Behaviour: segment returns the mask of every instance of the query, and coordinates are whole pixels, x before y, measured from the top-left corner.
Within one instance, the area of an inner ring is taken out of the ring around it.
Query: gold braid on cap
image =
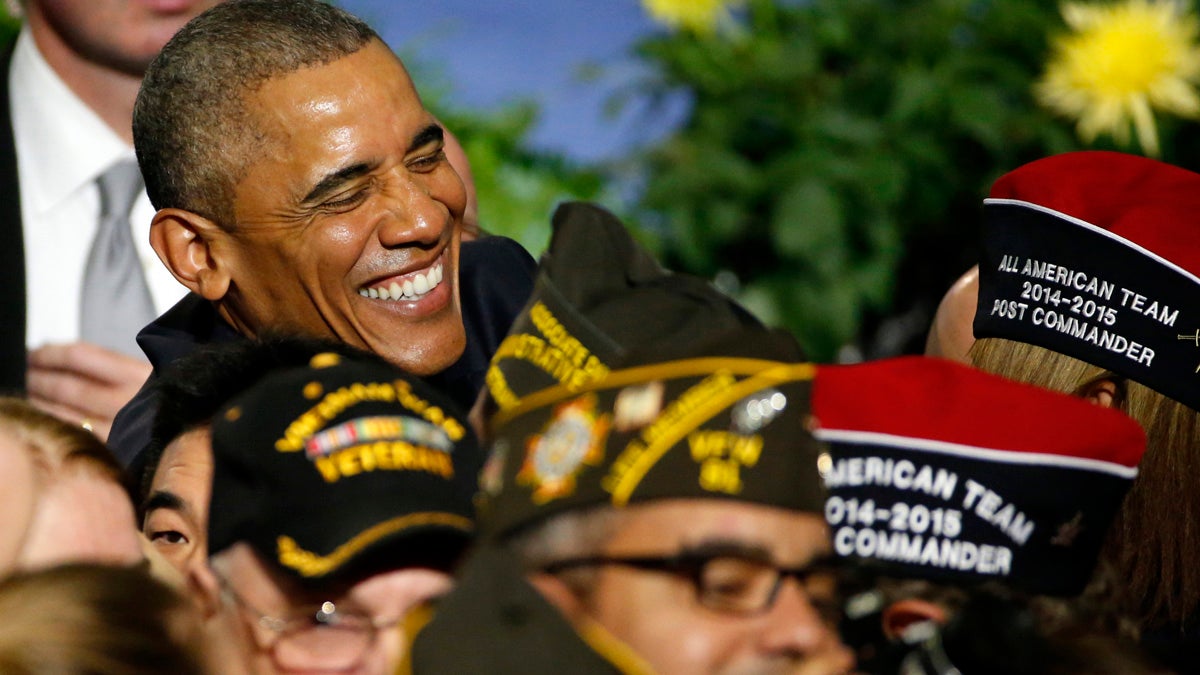
[[[301,548],[293,538],[283,535],[277,537],[277,557],[280,564],[294,570],[304,577],[320,577],[336,569],[363,549],[391,534],[415,527],[430,526],[443,526],[461,530],[467,533],[473,532],[474,524],[470,519],[460,515],[440,512],[419,512],[396,517],[379,523],[356,535],[329,554],[324,556]]]
[[[687,433],[743,398],[764,388],[792,382],[813,380],[817,369],[813,363],[789,363],[760,359],[728,357],[702,357],[634,367],[611,372],[603,379],[578,387],[555,385],[528,395],[511,408],[497,412],[490,421],[489,430],[494,437],[497,431],[516,418],[574,396],[593,391],[606,390],[652,381],[704,376],[722,372],[745,378],[688,413],[640,453],[636,461],[611,490],[613,505],[623,506],[646,474],[668,450]]]

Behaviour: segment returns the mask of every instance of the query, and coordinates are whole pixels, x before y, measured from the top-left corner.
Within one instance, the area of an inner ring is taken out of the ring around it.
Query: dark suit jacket
[[[15,144],[9,107],[9,84],[7,75],[16,42],[10,42],[3,47],[0,57],[0,121],[0,219],[0,393],[18,393],[24,391],[26,366],[25,337],[26,333],[26,292],[21,213]]]

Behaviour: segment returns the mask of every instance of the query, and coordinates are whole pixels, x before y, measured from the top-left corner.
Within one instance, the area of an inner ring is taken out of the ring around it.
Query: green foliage
[[[23,21],[18,17],[13,15],[6,3],[0,3],[0,44],[5,44],[14,39],[20,30]]]
[[[735,275],[743,301],[765,319],[791,329],[815,358],[826,361],[862,335],[867,325],[908,302],[934,303],[953,278],[974,263],[980,204],[994,178],[1032,159],[1079,147],[1069,124],[1039,109],[1029,92],[1046,55],[1048,33],[1062,25],[1055,4],[1039,0],[751,0],[738,30],[706,38],[683,32],[655,35],[638,45],[638,53],[658,73],[643,89],[652,95],[681,90],[691,95],[694,107],[683,128],[644,156],[646,187],[640,205],[646,222],[662,221],[661,246],[669,266],[709,277]]]
[[[531,149],[525,139],[536,118],[537,108],[533,103],[516,103],[495,112],[473,113],[433,105],[436,114],[459,138],[470,160],[478,197],[481,225],[484,230],[516,239],[535,256],[545,249],[549,239],[551,214],[558,203],[573,199],[603,201],[604,180],[599,172],[577,166],[560,156]]]

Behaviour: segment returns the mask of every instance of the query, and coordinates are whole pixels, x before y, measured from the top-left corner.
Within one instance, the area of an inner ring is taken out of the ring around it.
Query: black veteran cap
[[[304,580],[318,580],[381,566],[428,565],[445,568],[463,551],[475,528],[472,497],[482,457],[469,425],[452,403],[418,379],[378,360],[325,353],[315,356],[307,366],[276,371],[230,402],[214,419],[212,434],[214,470],[209,529],[209,553],[216,553],[241,540],[249,543],[266,559]]]
[[[553,233],[547,251],[543,254],[531,299],[494,355],[486,379],[490,399],[501,410],[512,408],[527,394],[558,384],[578,391],[603,378],[630,349],[652,342],[686,341],[746,325],[761,326],[756,318],[705,280],[664,270],[630,235],[621,222],[605,210],[587,203],[568,203],[560,206],[553,217]]]
[[[492,497],[485,512],[488,531],[502,536],[558,512],[604,504],[616,506],[657,498],[727,498],[819,514],[824,498],[817,467],[818,445],[804,427],[809,411],[809,382],[816,367],[802,362],[800,349],[790,334],[758,328],[744,328],[629,353],[601,380],[574,387],[560,385],[528,395],[516,407],[498,413],[493,420],[493,452],[480,483]],[[630,321],[636,321],[642,308],[629,307]]]
[[[983,256],[980,263],[979,302],[974,324],[975,337],[1000,337],[1040,346],[1124,375],[1200,411],[1200,233],[1200,175],[1144,157],[1111,152],[1091,151],[1062,154],[1027,164],[997,180],[984,207]]]
[[[996,581],[1034,594],[1076,595],[1088,581],[1106,531],[1135,474],[1146,443],[1141,427],[1122,413],[1076,398],[1014,382],[938,358],[906,357],[851,366],[821,366],[813,388],[814,434],[830,446],[821,468],[830,494],[824,509],[837,555],[874,561],[895,576],[950,582]]]

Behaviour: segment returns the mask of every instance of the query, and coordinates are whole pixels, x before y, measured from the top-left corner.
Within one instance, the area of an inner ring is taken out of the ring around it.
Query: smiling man
[[[140,165],[156,212],[150,242],[173,275],[193,293],[139,337],[156,368],[206,342],[278,331],[333,338],[380,355],[448,392],[461,406],[469,408],[482,384],[487,361],[530,292],[533,261],[514,241],[490,237],[463,246],[460,241],[467,198],[462,181],[446,159],[444,130],[424,107],[402,64],[369,26],[338,9],[314,0],[233,0],[199,16],[175,36],[149,69],[134,112],[134,136]],[[153,396],[143,392],[115,423],[112,444],[128,460],[145,446]]]

